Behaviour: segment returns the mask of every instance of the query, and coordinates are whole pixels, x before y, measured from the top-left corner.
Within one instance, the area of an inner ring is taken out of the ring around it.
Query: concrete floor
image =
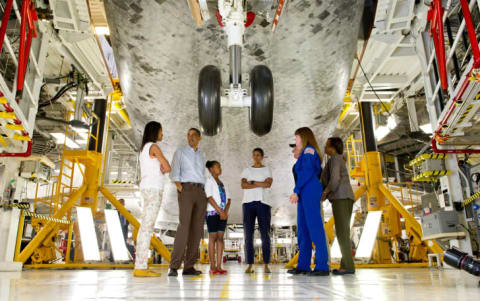
[[[461,271],[448,269],[443,270],[431,269],[366,269],[358,270],[356,275],[321,277],[291,276],[285,273],[284,267],[274,266],[272,275],[263,275],[261,266],[256,266],[257,274],[247,275],[243,273],[244,266],[233,263],[226,266],[230,272],[227,276],[207,276],[167,278],[167,268],[159,269],[163,273],[161,278],[133,278],[131,270],[55,270],[29,270],[19,273],[0,273],[0,300],[38,301],[47,300],[198,300],[230,299],[235,300],[404,300],[480,300],[480,288],[478,284],[480,279]],[[202,270],[208,272],[208,266],[202,266]]]

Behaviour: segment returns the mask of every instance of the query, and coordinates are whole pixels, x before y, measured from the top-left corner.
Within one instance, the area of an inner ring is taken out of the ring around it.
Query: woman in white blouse
[[[259,230],[261,235],[262,247],[263,261],[265,265],[265,273],[271,273],[269,266],[271,247],[270,237],[271,221],[271,205],[269,197],[270,188],[273,182],[271,170],[262,163],[264,156],[264,151],[260,148],[253,149],[253,166],[246,168],[242,171],[241,187],[244,191],[243,204],[243,220],[245,244],[245,259],[248,266],[245,273],[254,273],[253,267],[255,254],[254,247],[254,239],[255,221],[258,220]]]

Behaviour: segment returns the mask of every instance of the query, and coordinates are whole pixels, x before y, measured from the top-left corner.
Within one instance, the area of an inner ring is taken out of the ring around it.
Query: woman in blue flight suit
[[[319,148],[313,133],[307,126],[296,130],[295,134],[296,144],[301,153],[295,166],[295,171],[297,175],[297,179],[294,191],[290,198],[290,203],[298,203],[297,212],[297,227],[298,235],[299,255],[297,268],[287,271],[291,274],[307,274],[311,276],[329,276],[328,252],[324,226],[321,214],[321,199],[323,188],[318,176],[322,171],[320,153]],[[312,252],[312,241],[315,245],[316,253],[316,263],[315,268],[312,272],[310,267]]]

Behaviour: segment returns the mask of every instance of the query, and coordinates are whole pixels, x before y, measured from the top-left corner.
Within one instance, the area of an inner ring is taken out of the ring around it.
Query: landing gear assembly
[[[263,136],[271,131],[273,119],[274,95],[272,71],[265,65],[257,65],[250,71],[250,97],[246,88],[242,88],[241,69],[241,54],[245,29],[253,22],[254,14],[246,11],[245,1],[239,0],[219,0],[217,16],[220,26],[224,27],[228,37],[228,43],[230,55],[230,87],[224,91],[226,96],[222,96],[221,88],[222,84],[220,71],[217,67],[210,65],[203,67],[199,74],[198,97],[199,119],[204,134],[210,136],[216,135],[221,129],[222,124],[221,107],[249,107],[250,128],[257,136]]]

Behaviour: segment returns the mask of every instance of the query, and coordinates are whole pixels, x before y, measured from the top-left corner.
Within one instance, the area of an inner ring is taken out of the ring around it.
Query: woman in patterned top
[[[231,200],[225,186],[219,178],[222,172],[220,163],[216,161],[209,161],[205,164],[211,174],[207,178],[205,186],[205,192],[209,203],[207,208],[206,217],[206,221],[209,234],[209,240],[208,249],[210,265],[210,273],[215,274],[225,274],[228,272],[222,269],[222,265],[224,246],[224,234],[226,227]]]

